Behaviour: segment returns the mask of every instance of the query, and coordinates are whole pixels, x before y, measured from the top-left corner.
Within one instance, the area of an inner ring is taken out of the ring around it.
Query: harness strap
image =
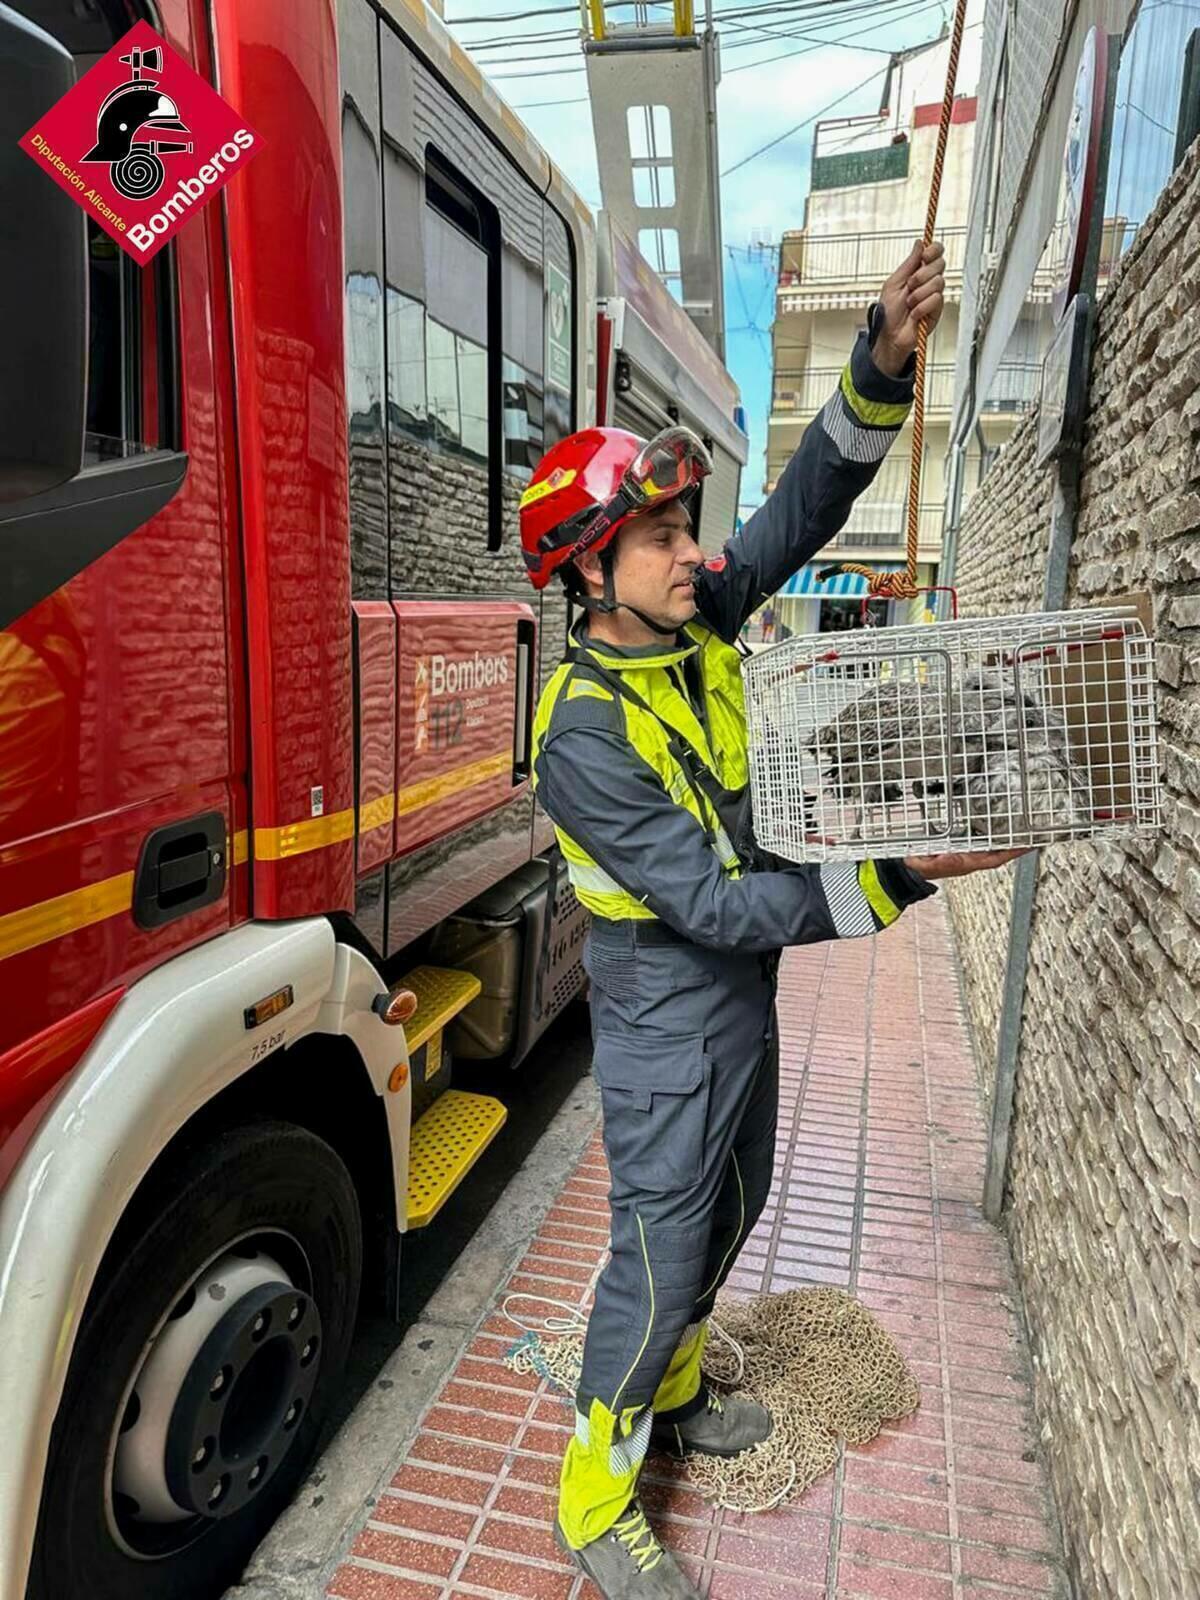
[[[716,854],[720,854],[713,817],[724,832],[719,803],[713,792],[724,793],[720,780],[686,738],[670,724],[635,690],[614,672],[581,647],[574,647],[566,652],[564,659],[595,678],[623,699],[649,714],[667,734],[668,750],[679,766],[696,803],[700,821],[705,833],[706,841]]]
[[[547,901],[538,957],[535,972],[535,1020],[539,1020],[547,1008],[543,1005],[544,989],[550,966],[552,935],[560,869],[563,859],[561,851],[555,844],[547,855],[548,874]]]

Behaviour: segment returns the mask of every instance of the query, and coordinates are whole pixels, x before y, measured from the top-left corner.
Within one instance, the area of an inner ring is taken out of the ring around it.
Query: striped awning
[[[867,592],[867,581],[858,574],[839,573],[823,583],[817,581],[817,574],[826,563],[814,563],[805,566],[792,576],[778,592],[780,598],[806,596],[825,599],[864,596]],[[902,571],[902,565],[893,563],[884,563],[876,566],[876,571]]]

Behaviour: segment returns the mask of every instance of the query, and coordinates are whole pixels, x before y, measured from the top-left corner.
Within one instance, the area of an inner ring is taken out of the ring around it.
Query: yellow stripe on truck
[[[422,809],[440,800],[486,781],[512,769],[512,748],[507,748],[482,759],[401,789],[396,796],[396,812],[398,816]]]
[[[355,813],[353,807],[345,810],[279,827],[257,827],[254,831],[254,852],[256,859],[274,861],[287,859],[350,839],[355,833]]]
[[[36,947],[131,909],[134,872],[128,871],[0,916],[0,960]],[[363,834],[392,820],[394,815],[414,812],[511,770],[512,752],[507,748],[482,759],[376,799],[363,805],[357,831]],[[254,856],[261,861],[281,861],[349,840],[356,834],[355,810],[350,809],[277,827],[254,828]],[[248,830],[239,830],[230,840],[233,866],[244,864],[249,856]]]
[[[130,871],[70,891],[42,902],[0,916],[0,959],[28,950],[107,919],[131,907],[134,873]]]
[[[395,793],[388,793],[363,804],[360,808],[358,832],[360,837],[376,828],[392,823],[395,816]]]

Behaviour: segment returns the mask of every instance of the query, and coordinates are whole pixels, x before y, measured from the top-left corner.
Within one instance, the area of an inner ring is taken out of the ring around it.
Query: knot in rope
[[[871,595],[899,600],[913,599],[922,592],[905,570],[897,572],[874,572],[868,579],[868,590]]]
[[[869,594],[873,596],[901,600],[913,599],[922,592],[908,571],[881,572],[860,563],[846,562],[841,564],[837,570],[860,576],[866,580]]]

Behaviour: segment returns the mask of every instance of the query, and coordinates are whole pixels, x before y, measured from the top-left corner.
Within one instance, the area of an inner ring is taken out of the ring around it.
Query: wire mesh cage
[[[795,637],[744,662],[755,832],[761,847],[794,862],[866,859],[873,856],[980,851],[1153,831],[1161,825],[1153,644],[1133,608],[1022,615]]]

